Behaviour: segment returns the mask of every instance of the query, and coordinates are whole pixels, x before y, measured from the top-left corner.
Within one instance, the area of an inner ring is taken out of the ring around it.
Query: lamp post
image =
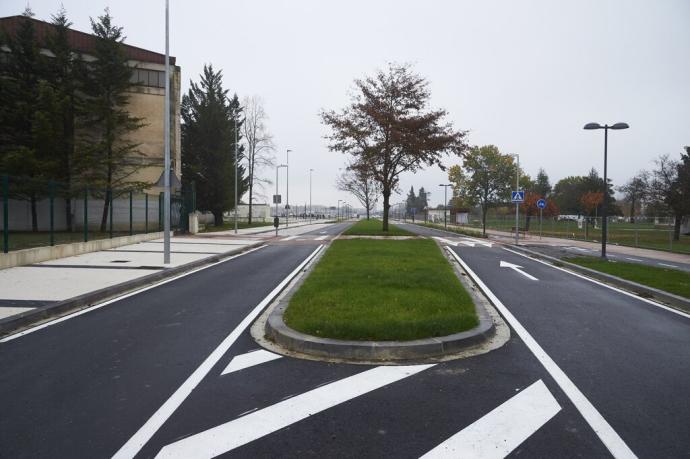
[[[518,245],[519,235],[519,202],[515,201],[515,245]],[[519,173],[520,169],[519,162],[519,154],[510,154],[517,158],[516,165],[516,190],[514,191],[519,191]]]
[[[439,187],[444,187],[444,227],[447,231],[447,188],[452,186],[452,184],[440,184]]]
[[[234,115],[234,125],[235,147],[235,182],[234,203],[235,207],[234,212],[234,233],[237,234],[238,232],[238,151],[237,118],[237,112]]]
[[[309,179],[309,221],[311,225],[312,219],[312,172],[315,170],[310,168],[309,171],[310,172]]]
[[[289,153],[293,150],[287,149],[286,152],[286,208],[286,228],[288,227],[289,215],[290,210],[289,199]]]
[[[339,223],[340,219],[340,202],[343,201],[339,199],[337,205],[337,220]]]
[[[276,168],[276,186],[275,199],[274,197],[275,203],[275,217],[278,218],[278,207],[279,201],[278,203],[279,189],[278,183],[279,177],[279,169],[284,167],[287,168],[287,165],[277,165]],[[275,226],[276,237],[278,234],[278,226]]]
[[[602,126],[598,123],[587,123],[584,127],[585,130],[589,130],[604,129],[605,133],[604,150],[604,190],[602,208],[602,242],[601,257],[606,259],[607,229],[607,207],[608,195],[607,172],[607,147],[608,131],[609,129],[616,130],[628,129],[629,127],[628,123],[619,122],[610,126],[606,124]]]
[[[166,0],[165,5],[165,78],[164,125],[164,207],[163,211],[164,227],[164,264],[170,264],[170,223],[171,201],[170,178],[171,165],[170,150],[170,76],[169,53],[169,1]]]

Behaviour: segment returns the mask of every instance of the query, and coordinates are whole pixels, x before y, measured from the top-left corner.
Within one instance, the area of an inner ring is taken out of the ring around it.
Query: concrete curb
[[[584,267],[519,246],[511,245],[513,249],[520,251],[532,257],[539,258],[578,273],[621,288],[641,297],[655,300],[663,303],[685,312],[690,312],[690,300],[668,292],[647,286],[588,268]]]
[[[166,269],[118,284],[90,292],[12,316],[0,320],[0,337],[8,335],[47,320],[56,318],[91,306],[128,292],[136,290],[164,280],[222,260],[233,255],[264,245],[266,241],[260,241],[252,244],[198,260],[182,265]]]
[[[304,275],[292,288],[269,314],[265,327],[265,333],[268,338],[289,351],[329,359],[337,359],[359,361],[403,361],[433,358],[455,353],[483,343],[492,338],[496,330],[493,320],[483,304],[475,301],[476,308],[479,319],[479,325],[471,330],[446,336],[408,341],[356,341],[321,338],[295,331],[285,324],[283,316],[291,298],[308,276]],[[457,264],[451,264],[464,286],[466,284],[456,269]],[[315,263],[309,267],[309,272],[317,264]]]

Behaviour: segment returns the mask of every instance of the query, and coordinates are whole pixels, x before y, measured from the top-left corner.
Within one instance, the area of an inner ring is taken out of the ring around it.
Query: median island
[[[404,239],[350,239],[334,241],[290,301],[284,316],[286,325],[295,330],[312,336],[342,340],[375,341],[405,341],[445,336],[469,330],[477,326],[479,322],[472,299],[459,280],[450,264],[436,243],[429,239],[408,238]],[[392,225],[388,233],[381,232],[381,221],[360,221],[345,234],[366,236],[387,235],[405,236],[411,234]]]

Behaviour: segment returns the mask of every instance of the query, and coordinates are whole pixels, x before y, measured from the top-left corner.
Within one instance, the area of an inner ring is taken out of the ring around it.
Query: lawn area
[[[631,263],[612,261],[608,261],[595,257],[567,257],[562,260],[612,275],[688,298],[690,298],[690,273],[679,270]]]
[[[449,335],[473,328],[478,322],[472,300],[456,276],[451,266],[436,244],[428,239],[396,240],[377,240],[356,239],[335,241],[291,300],[284,317],[286,324],[296,330],[315,336],[351,340],[408,340]]]
[[[231,222],[226,222],[221,226],[215,226],[212,224],[207,224],[204,229],[200,231],[201,233],[216,232],[223,231],[234,230],[235,226],[234,222],[230,221]],[[254,221],[251,225],[246,222],[238,222],[238,229],[250,228],[261,227],[268,227],[273,225],[273,221]],[[282,221],[282,226],[284,226],[284,221]]]
[[[383,222],[380,220],[372,219],[370,220],[360,220],[343,233],[345,235],[379,236],[414,236],[414,234],[389,223],[389,229],[386,233],[382,229]]]

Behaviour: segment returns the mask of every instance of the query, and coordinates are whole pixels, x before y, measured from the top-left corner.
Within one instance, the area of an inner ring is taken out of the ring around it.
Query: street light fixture
[[[278,204],[279,188],[278,183],[279,175],[278,173],[280,168],[287,168],[287,165],[277,165],[276,168],[276,190],[274,199],[275,203],[275,218],[279,218],[278,215]],[[275,229],[276,237],[278,234],[278,227],[279,226],[275,225]]]
[[[452,187],[452,184],[439,184],[440,187],[444,187],[444,227],[447,231],[447,189],[448,187]]]
[[[606,259],[607,229],[607,208],[608,194],[607,171],[607,147],[608,131],[609,129],[616,130],[628,129],[629,125],[623,122],[619,122],[610,126],[606,124],[602,126],[598,123],[587,123],[584,127],[585,130],[589,130],[604,129],[605,133],[604,154],[604,190],[602,208],[602,242],[601,257]]]

